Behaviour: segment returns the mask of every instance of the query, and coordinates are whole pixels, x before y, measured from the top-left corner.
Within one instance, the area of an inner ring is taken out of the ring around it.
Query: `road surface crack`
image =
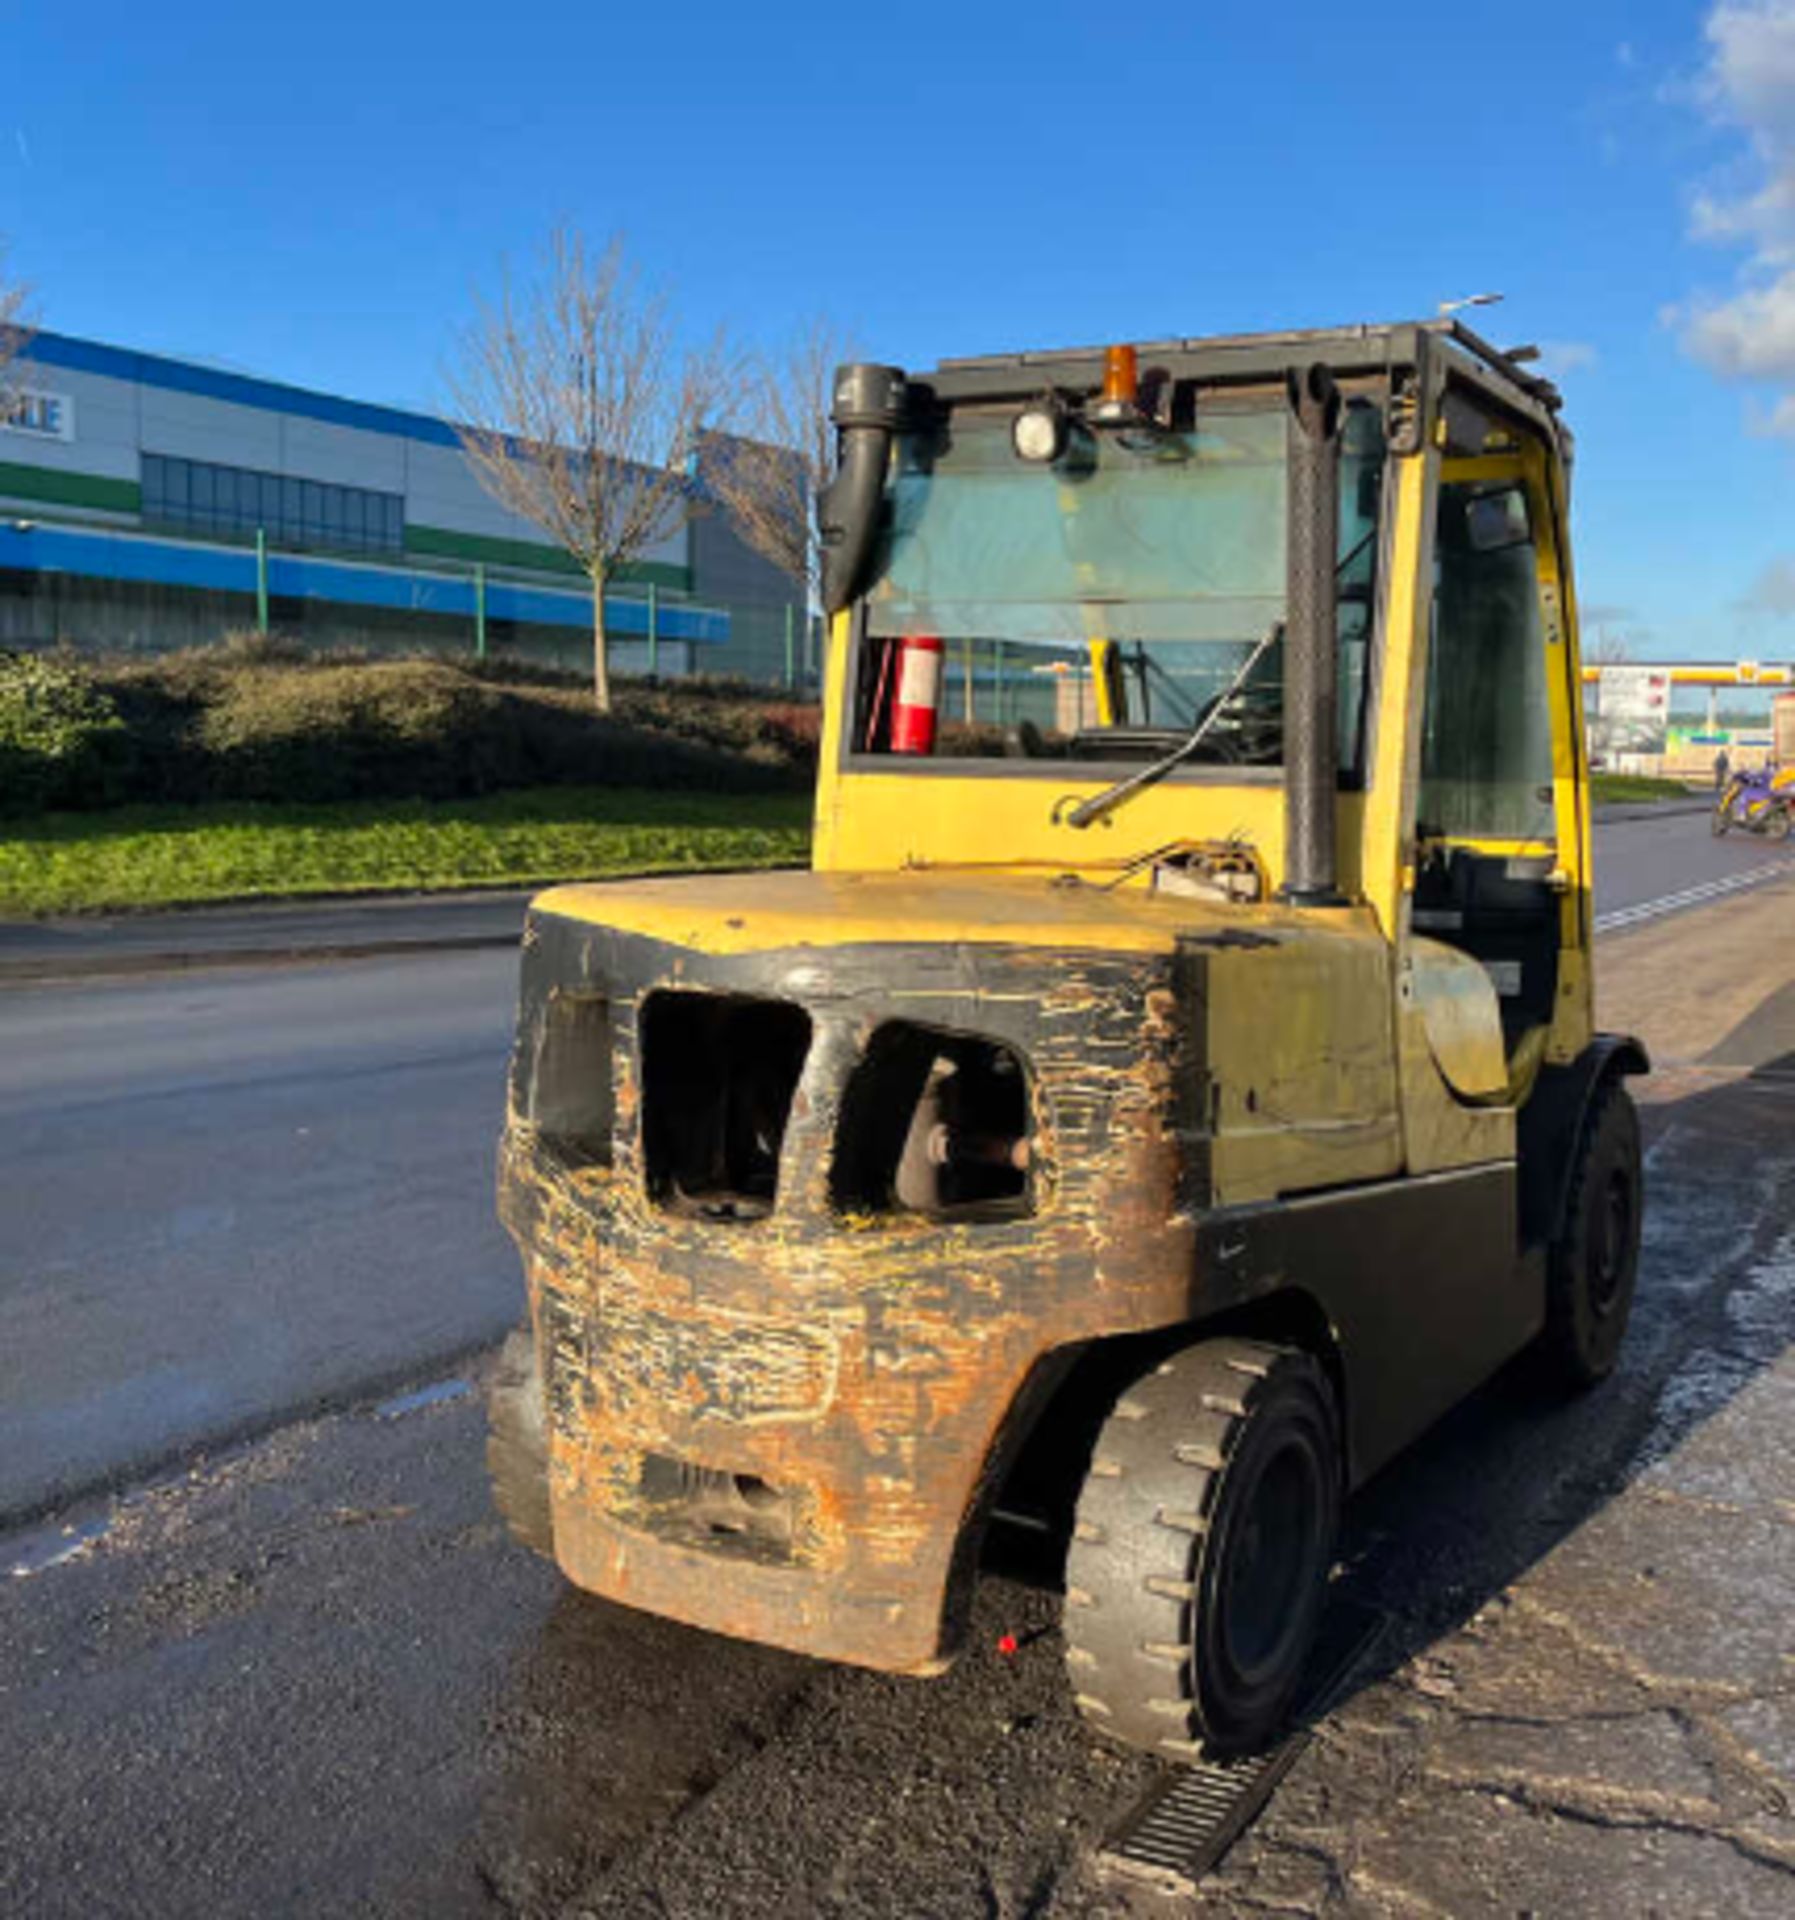
[[[1669,1695],[1691,1696],[1716,1704],[1742,1703],[1761,1697],[1763,1689],[1744,1683],[1661,1675],[1621,1647],[1588,1630],[1576,1617],[1523,1590],[1517,1590],[1512,1598],[1516,1611],[1558,1631],[1580,1652],[1607,1666],[1633,1685],[1654,1696],[1659,1703]]]
[[[1705,1817],[1700,1804],[1672,1795],[1639,1794],[1630,1801],[1596,1782],[1537,1780],[1517,1774],[1486,1778],[1457,1777],[1447,1769],[1429,1769],[1434,1784],[1444,1790],[1519,1805],[1534,1813],[1544,1813],[1605,1830],[1661,1832],[1720,1842],[1745,1859],[1795,1878],[1795,1835],[1788,1838],[1756,1828]]]

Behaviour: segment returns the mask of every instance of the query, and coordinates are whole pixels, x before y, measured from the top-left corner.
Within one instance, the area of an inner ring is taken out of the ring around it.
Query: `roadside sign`
[[[1606,751],[1663,752],[1670,708],[1671,676],[1667,668],[1635,665],[1603,665],[1598,682],[1598,711]]]

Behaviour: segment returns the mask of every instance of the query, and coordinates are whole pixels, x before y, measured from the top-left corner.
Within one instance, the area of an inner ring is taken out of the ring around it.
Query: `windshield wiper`
[[[1206,706],[1189,735],[1164,757],[1077,805],[1062,816],[1065,797],[1055,803],[1051,821],[1077,829],[1088,828],[1138,792],[1156,783],[1188,759],[1200,746],[1261,658],[1284,634],[1284,620],[1275,621],[1254,647],[1222,693]]]

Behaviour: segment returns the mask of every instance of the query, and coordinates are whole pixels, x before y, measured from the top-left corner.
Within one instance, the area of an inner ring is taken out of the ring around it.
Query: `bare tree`
[[[1634,657],[1634,650],[1626,634],[1614,634],[1605,622],[1597,624],[1595,644],[1591,650],[1591,664],[1601,666],[1630,664]]]
[[[728,358],[720,338],[695,350],[681,347],[665,294],[644,288],[615,236],[594,256],[577,230],[563,227],[552,233],[538,279],[519,291],[506,282],[495,305],[482,304],[463,341],[451,388],[463,450],[488,491],[506,508],[536,524],[576,560],[590,582],[594,641],[594,696],[600,712],[610,706],[605,592],[621,570],[672,532],[687,511],[687,464],[702,424],[719,413],[729,388]]]
[[[834,436],[829,419],[833,370],[854,356],[853,342],[821,315],[805,324],[780,348],[754,356],[747,366],[737,433],[706,435],[702,474],[707,488],[749,546],[793,581],[810,608],[818,599],[820,557],[815,516],[817,497],[833,472]]]

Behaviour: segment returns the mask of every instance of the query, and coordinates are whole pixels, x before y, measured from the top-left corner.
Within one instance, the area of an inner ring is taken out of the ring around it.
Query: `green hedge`
[[[290,643],[252,638],[150,659],[0,656],[0,808],[14,812],[148,803],[241,800],[301,803],[354,799],[461,799],[523,788],[566,785],[742,792],[802,791],[814,777],[817,710],[741,689],[698,682],[620,688],[609,717],[597,716],[584,684],[510,666],[482,669],[432,657],[312,656]]]
[[[104,804],[123,796],[129,759],[129,732],[112,699],[85,671],[65,659],[0,652],[0,808],[17,812],[71,804],[71,795],[87,796],[86,804]]]

